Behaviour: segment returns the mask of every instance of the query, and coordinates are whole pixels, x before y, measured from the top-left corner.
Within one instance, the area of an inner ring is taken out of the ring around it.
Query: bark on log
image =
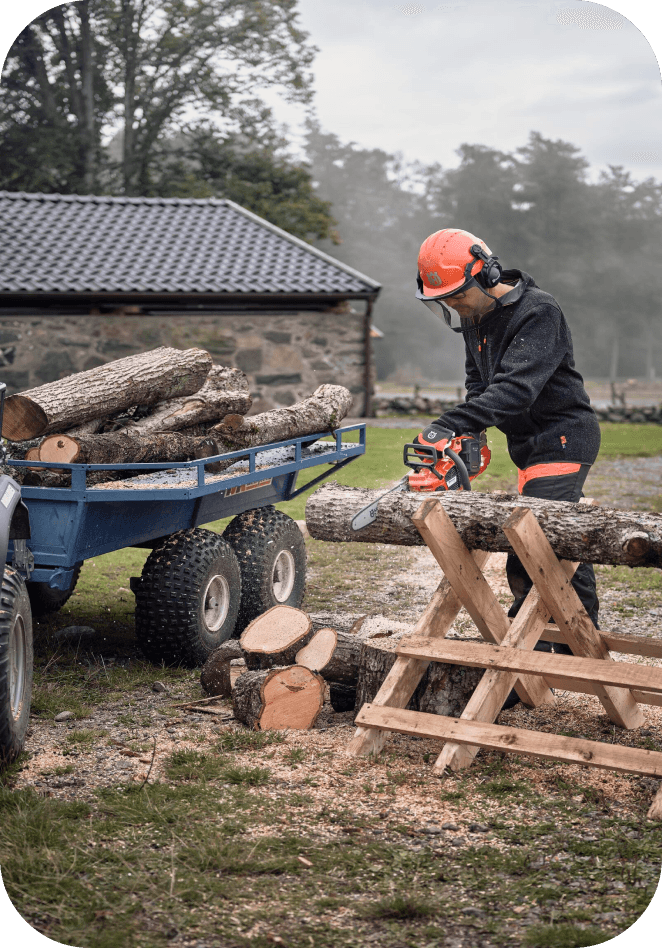
[[[439,663],[431,663],[407,706],[411,710],[422,711],[454,717],[459,717],[484,673],[484,669]],[[356,690],[356,708],[357,712],[366,702],[372,702],[396,659],[396,649],[404,634],[400,634],[390,637],[365,641],[362,648]]]
[[[211,428],[209,433],[218,439],[224,450],[235,450],[245,447],[252,447],[310,434],[319,434],[337,428],[350,409],[353,399],[348,389],[337,385],[324,384],[318,387],[312,396],[285,408],[277,409],[245,418],[239,427],[233,427],[222,423]]]
[[[243,651],[247,666],[251,670],[263,669],[293,664],[297,653],[306,645],[315,633],[309,616],[300,610],[286,605],[279,605],[273,607],[253,620],[244,630],[239,640]]]
[[[202,387],[211,367],[212,359],[207,351],[200,349],[179,350],[166,347],[160,347],[149,352],[133,355],[38,387],[20,394],[10,396],[5,402],[2,435],[13,440],[24,440],[55,431],[60,431],[138,404],[154,404],[167,398],[191,395]]]
[[[519,507],[530,507],[559,558],[599,564],[662,567],[662,515],[513,495],[461,491],[435,494],[433,499],[442,504],[469,549],[481,549],[492,552],[511,551],[510,545],[501,528],[508,516]],[[352,531],[351,520],[360,509],[378,498],[384,491],[339,486],[335,481],[320,488],[309,497],[306,507],[306,524],[312,538],[336,542],[369,542],[402,545],[424,545],[423,539],[410,517],[431,496],[419,492],[386,494],[380,501],[376,520],[362,530]]]
[[[301,666],[294,665],[286,668],[279,667],[263,670],[245,672],[236,682],[233,693],[233,709],[235,718],[253,729],[307,729],[313,726],[324,704],[325,684],[320,676]]]
[[[199,457],[205,457],[220,453],[214,444],[207,444],[209,439],[196,437],[180,432],[142,434],[118,431],[111,433],[74,437],[66,433],[49,435],[41,442],[39,460],[59,463],[75,463],[100,464],[184,461]]]
[[[193,395],[160,402],[150,415],[128,426],[126,430],[142,433],[163,432],[181,430],[205,423],[219,422],[230,413],[235,413],[240,417],[248,412],[252,404],[252,399],[249,393],[247,376],[240,370],[221,366],[212,366],[204,385]]]
[[[211,653],[201,671],[200,681],[203,690],[207,695],[229,697],[231,693],[230,661],[243,658],[243,652],[237,639],[229,639]]]

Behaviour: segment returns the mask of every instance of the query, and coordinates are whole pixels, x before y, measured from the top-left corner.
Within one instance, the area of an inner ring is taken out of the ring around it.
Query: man
[[[506,434],[509,454],[519,470],[519,492],[526,496],[577,502],[582,495],[582,486],[600,448],[600,427],[579,373],[575,370],[570,332],[561,309],[552,296],[537,287],[532,277],[518,269],[504,270],[483,241],[466,231],[446,228],[433,234],[420,246],[416,296],[465,339],[466,402],[445,413],[433,424],[457,435],[478,433],[493,425]],[[598,624],[598,602],[593,566],[581,563],[571,583],[597,628]],[[508,615],[516,615],[532,584],[519,559],[511,553],[507,560],[506,573],[514,601]],[[555,651],[571,654],[569,647],[556,644]],[[551,652],[551,643],[540,642],[540,649]]]

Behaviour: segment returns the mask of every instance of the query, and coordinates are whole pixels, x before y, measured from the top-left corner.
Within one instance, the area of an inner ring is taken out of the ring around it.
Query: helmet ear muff
[[[502,268],[498,261],[498,257],[493,255],[488,256],[478,244],[474,244],[470,249],[471,254],[478,259],[483,260],[484,264],[480,271],[475,276],[476,281],[485,289],[491,289],[499,283],[502,273]]]

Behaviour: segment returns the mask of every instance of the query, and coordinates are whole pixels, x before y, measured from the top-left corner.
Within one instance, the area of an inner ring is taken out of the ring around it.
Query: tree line
[[[415,381],[462,377],[462,343],[413,298],[417,249],[428,234],[443,227],[458,226],[482,237],[506,267],[522,268],[560,301],[572,328],[578,365],[586,376],[651,375],[662,367],[659,301],[662,277],[657,257],[662,240],[662,184],[654,179],[636,180],[622,168],[613,166],[595,176],[577,146],[532,131],[523,145],[509,153],[480,144],[461,144],[456,168],[405,161],[400,156],[346,142],[319,127],[313,116],[311,69],[315,51],[297,22],[296,0],[83,0],[57,6],[35,19],[17,38],[6,61],[0,88],[0,189],[31,192],[229,198],[380,281],[384,286],[373,317],[386,336],[374,346],[381,378],[398,368]],[[284,130],[278,127],[259,93],[270,86],[310,109],[304,156],[294,154]]]

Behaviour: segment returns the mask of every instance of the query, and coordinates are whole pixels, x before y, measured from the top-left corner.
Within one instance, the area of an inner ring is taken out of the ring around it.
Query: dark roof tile
[[[136,198],[0,192],[0,293],[35,292],[75,292],[272,293],[277,294],[322,293],[351,295],[377,292],[379,283],[226,199]]]

